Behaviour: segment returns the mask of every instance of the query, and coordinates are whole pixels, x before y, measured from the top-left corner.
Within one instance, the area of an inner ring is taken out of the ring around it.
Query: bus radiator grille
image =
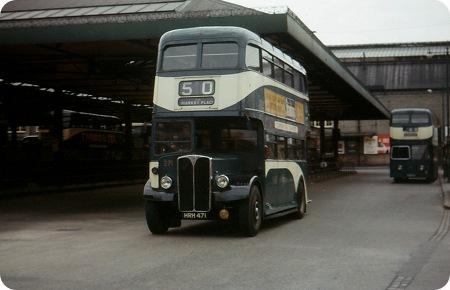
[[[199,211],[203,212],[210,211],[211,207],[211,158],[197,155],[188,155],[178,158],[178,193],[179,210],[183,212],[188,211]]]

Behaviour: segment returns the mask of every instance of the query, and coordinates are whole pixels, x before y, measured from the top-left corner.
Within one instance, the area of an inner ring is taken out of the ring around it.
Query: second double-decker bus
[[[407,109],[398,109],[391,111],[390,128],[390,143],[391,147],[390,170],[390,175],[396,182],[413,178],[417,178],[426,179],[431,181],[437,178],[438,162],[438,155],[439,129],[436,125],[436,120],[430,110],[419,108],[409,108]]]
[[[62,137],[65,159],[85,161],[90,160],[117,160],[121,159],[123,154],[124,132],[119,118],[115,116],[103,115],[67,110],[63,110],[62,115]],[[43,150],[51,151],[54,144],[52,126],[46,125],[39,128],[39,138],[42,143]],[[51,113],[51,118],[53,118],[53,113]]]
[[[299,220],[306,212],[307,195],[306,182],[306,136],[309,126],[308,115],[308,101],[305,69],[296,61],[255,34],[245,29],[236,27],[198,27],[171,31],[163,35],[160,41],[154,95],[151,155],[149,179],[144,188],[144,196],[146,203],[146,218],[149,229],[153,234],[164,234],[171,227],[180,227],[182,219],[236,219],[243,234],[247,236],[254,236],[258,233],[263,219],[280,214],[290,214]]]

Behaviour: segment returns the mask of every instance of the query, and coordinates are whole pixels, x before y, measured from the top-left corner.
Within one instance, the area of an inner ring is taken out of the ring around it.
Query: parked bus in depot
[[[64,158],[68,160],[117,160],[121,159],[123,154],[124,132],[119,118],[115,116],[104,115],[81,112],[67,110],[63,110],[62,115],[62,143],[64,154]],[[48,120],[47,124],[39,127],[39,138],[43,150],[47,152],[58,150],[54,148],[55,144],[55,138]]]
[[[306,136],[309,126],[308,100],[305,70],[299,63],[250,31],[236,27],[199,27],[171,31],[163,35],[160,41],[155,85],[150,168],[149,179],[144,188],[144,197],[146,201],[146,218],[149,230],[154,234],[165,234],[170,227],[179,227],[183,219],[209,220],[214,219],[236,219],[242,233],[247,236],[256,236],[264,219],[275,215],[288,214],[300,220],[306,212],[307,195],[306,182]]]
[[[429,109],[412,108],[410,109],[396,109],[391,112],[390,129],[390,143],[391,147],[390,170],[390,175],[396,182],[413,178],[417,178],[426,179],[431,181],[437,178],[438,162],[438,155],[439,129],[436,125],[436,120]]]
[[[3,156],[4,147],[5,147],[8,140],[8,122],[6,114],[6,108],[2,102],[0,102],[0,160]]]
[[[149,160],[149,151],[151,143],[151,123],[132,123],[132,159],[139,160]],[[122,125],[125,127],[125,124]]]

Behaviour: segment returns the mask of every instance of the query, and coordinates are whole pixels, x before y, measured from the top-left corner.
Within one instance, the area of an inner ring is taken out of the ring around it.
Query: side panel
[[[269,215],[278,212],[296,207],[296,195],[300,179],[304,176],[303,172],[299,164],[295,161],[273,160],[267,160],[265,163],[265,180],[264,205],[265,213]]]
[[[422,140],[430,138],[433,136],[433,128],[434,127],[431,126],[427,127],[411,127],[409,131],[407,128],[399,127],[390,127],[390,136],[392,139],[403,140]]]
[[[155,80],[154,105],[170,112],[211,111],[218,111],[227,109],[239,103],[251,95],[256,91],[265,87],[271,87],[272,99],[276,99],[277,91],[284,91],[289,94],[307,100],[306,95],[301,95],[293,89],[263,76],[259,73],[254,71],[245,71],[234,74],[175,77],[167,77],[157,76]],[[185,92],[190,92],[188,83],[201,82],[201,81],[214,82],[214,89],[207,88],[208,92],[212,92],[212,94],[200,95],[188,95],[183,92],[183,86],[186,84]],[[264,103],[260,104],[253,104],[253,108],[260,107],[264,112]],[[266,94],[270,95],[270,91]]]
[[[432,146],[432,142],[431,139],[425,140],[407,141],[391,140],[390,176],[396,179],[422,178],[433,179],[437,177],[437,155],[436,148]]]

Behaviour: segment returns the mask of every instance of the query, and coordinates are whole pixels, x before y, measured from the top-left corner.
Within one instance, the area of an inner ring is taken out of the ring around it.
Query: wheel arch
[[[297,187],[297,193],[300,188],[300,186],[303,186],[304,193],[305,195],[306,203],[308,203],[308,192],[306,179],[304,175],[302,174],[299,179]]]
[[[255,176],[253,177],[252,177],[249,183],[248,194],[249,195],[250,195],[250,191],[253,185],[257,186],[260,192],[261,197],[264,201],[264,189],[263,184],[259,177]]]

